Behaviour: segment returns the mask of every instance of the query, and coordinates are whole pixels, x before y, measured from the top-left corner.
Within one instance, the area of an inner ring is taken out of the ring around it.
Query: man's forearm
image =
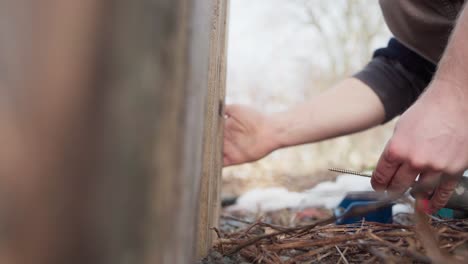
[[[435,81],[439,80],[453,83],[456,87],[468,87],[468,8],[466,4],[459,18],[456,26],[449,40],[449,42],[441,60],[434,79]]]
[[[272,127],[276,131],[278,147],[285,147],[318,141],[352,133],[364,130],[382,123],[385,117],[384,107],[377,95],[366,85],[360,81],[354,78],[349,78],[342,81],[329,90],[285,112],[273,115],[271,119],[273,123]]]

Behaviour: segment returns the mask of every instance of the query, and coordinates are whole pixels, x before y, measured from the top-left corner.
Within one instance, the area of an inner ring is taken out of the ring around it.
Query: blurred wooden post
[[[201,188],[199,202],[199,208],[197,250],[197,257],[200,258],[206,255],[214,242],[215,234],[211,228],[218,227],[218,223],[220,212],[220,197],[221,181],[223,133],[223,124],[224,104],[226,77],[226,63],[227,31],[229,0],[210,0],[212,5],[210,44],[210,61],[208,90],[208,94],[205,109],[205,122],[203,146],[203,172],[201,182]]]
[[[207,227],[216,224],[221,130],[220,107],[224,94],[224,30],[225,2],[176,0],[43,0],[0,0],[0,139],[3,145],[0,149],[0,201],[2,233],[0,239],[0,263],[43,264],[68,263],[169,263],[192,263],[198,242],[207,240]],[[199,193],[210,194],[200,200],[209,202],[210,212],[203,218],[199,212]],[[206,224],[197,234],[197,222],[207,218]],[[209,186],[201,183],[202,170],[208,177]],[[208,133],[217,141],[206,141]],[[208,189],[200,192],[201,185]],[[213,158],[218,160],[206,165]]]

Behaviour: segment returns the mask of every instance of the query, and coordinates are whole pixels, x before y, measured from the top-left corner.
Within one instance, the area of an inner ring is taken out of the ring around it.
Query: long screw
[[[371,178],[373,176],[370,174],[362,172],[358,172],[346,169],[333,168],[329,168],[329,171],[331,171],[335,172],[348,174],[360,176],[367,177]]]

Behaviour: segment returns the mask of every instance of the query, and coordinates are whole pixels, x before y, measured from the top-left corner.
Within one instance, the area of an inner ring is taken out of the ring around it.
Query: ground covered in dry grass
[[[220,229],[216,231],[218,235],[218,239],[209,256],[200,262],[204,264],[212,263],[344,263],[465,263],[468,258],[468,219],[450,220],[445,220],[421,214],[413,215],[403,214],[396,216],[393,224],[374,223],[363,221],[355,224],[345,225],[334,225],[334,218],[328,210],[316,208],[309,208],[303,213],[290,210],[282,210],[275,212],[271,212],[261,217],[245,213],[238,212],[236,216],[228,215],[222,215]]]

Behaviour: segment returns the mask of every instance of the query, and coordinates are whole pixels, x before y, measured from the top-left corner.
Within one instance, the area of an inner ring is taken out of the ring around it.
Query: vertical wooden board
[[[228,11],[229,1],[225,0],[212,0],[213,6],[211,25],[210,44],[210,57],[209,78],[207,100],[205,111],[205,121],[203,147],[203,169],[199,202],[197,241],[197,258],[201,258],[207,254],[213,243],[215,235],[211,228],[218,226],[218,222],[220,211],[220,181],[222,165],[222,155],[223,135],[224,117],[223,119],[226,77],[226,56]]]
[[[120,165],[107,175],[120,175],[120,191],[125,193],[125,197],[119,197],[118,192],[111,191],[110,195],[127,206],[126,212],[118,213],[117,208],[112,212],[117,218],[124,215],[124,220],[120,220],[120,224],[114,226],[112,232],[120,236],[135,239],[137,243],[130,243],[131,240],[122,240],[114,248],[113,252],[128,252],[128,256],[136,255],[129,249],[138,250],[139,246],[143,246],[143,261],[127,257],[127,263],[189,263],[193,261],[195,250],[195,234],[197,218],[197,205],[201,175],[204,110],[208,82],[210,18],[211,6],[209,1],[164,0],[126,1],[118,1],[118,10],[116,24],[113,28],[116,36],[114,43],[118,43],[112,57],[116,60],[114,72],[115,79],[108,87],[118,88],[119,92],[115,92],[113,107],[115,121],[108,131],[119,131],[119,137],[109,141],[112,150],[118,147],[116,152],[121,154],[112,163]],[[118,122],[123,115],[128,117],[127,123]],[[136,210],[130,206],[138,206],[139,198],[143,208]],[[121,142],[130,142],[131,151]],[[125,189],[126,184],[133,186],[129,191]],[[143,237],[144,244],[139,243],[138,237]],[[109,178],[106,183],[111,184],[113,179]],[[136,214],[136,218],[131,218],[132,214]],[[128,233],[124,228],[130,228]]]
[[[220,1],[219,16],[219,41],[218,43],[219,47],[218,56],[220,56],[217,71],[219,75],[215,84],[217,88],[218,96],[218,102],[219,102],[217,110],[217,132],[216,136],[217,142],[215,146],[216,150],[215,154],[216,154],[215,162],[216,162],[213,180],[212,189],[214,199],[213,200],[214,213],[211,217],[213,226],[218,228],[221,205],[221,181],[223,162],[222,150],[223,150],[224,111],[226,88],[227,58],[227,44],[228,32],[229,10],[229,0]],[[215,237],[214,231],[210,233]]]
[[[25,76],[26,81],[1,91],[2,95],[14,94],[11,105],[0,105],[0,117],[7,116],[0,125],[0,136],[3,141],[22,143],[13,148],[19,152],[11,163],[1,158],[0,175],[3,190],[8,190],[6,201],[12,202],[6,213],[9,230],[5,248],[16,249],[8,254],[0,250],[0,261],[7,263],[156,263],[160,264],[191,263],[195,252],[195,233],[201,172],[205,105],[210,66],[210,41],[212,5],[210,1],[166,0],[110,0],[94,1],[50,0],[37,2],[32,0],[3,0],[0,6],[13,6],[20,1],[31,10],[33,19],[39,16],[46,21],[31,24],[40,27],[41,31],[22,33],[34,35],[35,39],[28,43],[33,55],[27,66],[19,65],[10,76]],[[11,157],[11,150],[1,149],[0,157]],[[29,54],[25,51],[11,60],[16,63],[21,55]]]
[[[189,23],[192,10],[188,1],[176,0],[138,0],[134,1],[114,0],[113,14],[108,24],[109,38],[104,45],[107,76],[102,85],[108,90],[106,101],[106,137],[103,141],[106,159],[102,165],[102,172],[105,177],[101,177],[97,197],[96,213],[98,217],[98,229],[102,230],[107,252],[105,263],[186,263],[192,256],[193,239],[190,239],[192,214],[186,201],[193,195],[192,183],[195,179],[184,174],[184,169],[192,169],[196,164],[185,159],[186,154],[198,155],[195,149],[197,138],[193,137],[193,143],[185,140],[186,131],[192,129],[196,132],[197,128],[187,127],[186,113],[190,111],[196,112],[197,104],[204,104],[195,97],[195,105],[186,103],[189,75],[191,73],[189,57],[190,51]]]

